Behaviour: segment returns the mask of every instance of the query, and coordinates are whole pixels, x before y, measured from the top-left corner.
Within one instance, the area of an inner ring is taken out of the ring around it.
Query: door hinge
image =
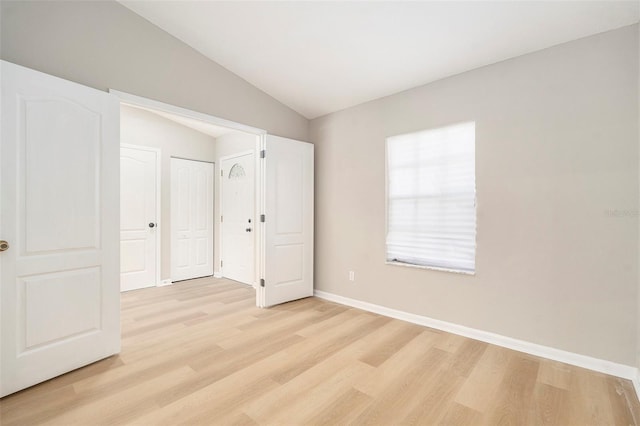
[[[221,214],[221,218],[220,222],[222,223],[223,221],[223,217]]]
[[[224,176],[223,170],[221,168],[221,177]]]
[[[265,222],[266,221],[266,217],[265,214],[261,214],[260,216],[260,220],[261,222]]]
[[[260,279],[260,285],[261,287],[265,287],[265,281],[264,279]]]
[[[265,158],[266,155],[266,151],[265,150],[261,150],[260,153],[260,158]]]
[[[220,264],[221,269],[223,266],[223,262],[221,259]]]

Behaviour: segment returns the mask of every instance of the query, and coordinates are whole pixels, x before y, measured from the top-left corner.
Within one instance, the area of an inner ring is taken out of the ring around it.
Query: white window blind
[[[475,189],[475,122],[469,122],[450,126],[387,138],[387,233],[386,244],[388,261],[467,272],[475,272],[476,222]]]

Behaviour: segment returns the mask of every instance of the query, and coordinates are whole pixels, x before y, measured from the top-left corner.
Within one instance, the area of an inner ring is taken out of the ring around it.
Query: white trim
[[[263,136],[258,135],[255,140],[254,145],[255,154],[254,157],[254,215],[255,219],[254,230],[254,280],[253,287],[256,292],[256,307],[258,300],[258,292],[261,275],[260,263],[260,259],[263,248],[261,244],[261,225],[265,225],[260,220],[260,216],[264,211],[261,202],[261,192],[262,180],[263,178],[261,172],[264,161],[264,158],[261,158],[261,143]]]
[[[162,280],[158,283],[157,287],[168,286],[173,284],[172,280],[170,279],[164,279],[166,280]]]
[[[216,278],[223,278],[222,274],[218,271],[215,271],[213,277]]]
[[[265,130],[249,126],[239,123],[221,118],[168,104],[158,101],[146,98],[112,89],[109,89],[109,93],[116,95],[120,99],[121,103],[149,108],[169,113],[202,121],[218,126],[229,128],[235,130],[258,135],[266,134]]]
[[[161,168],[162,160],[162,153],[160,148],[124,143],[120,143],[120,147],[142,151],[148,151],[156,153],[156,221],[155,219],[156,229],[161,230],[157,232],[156,245],[156,260],[155,283],[156,286],[162,286],[161,279],[161,250],[162,228],[160,228],[161,220],[161,208],[162,204],[161,195],[161,188],[162,172]]]
[[[256,222],[258,232],[257,237],[256,276],[256,306],[260,308],[265,308],[265,288],[259,284],[265,276],[266,234],[266,222]],[[266,213],[266,167],[264,159],[257,155],[256,158],[256,177],[259,183],[256,188],[256,217]],[[265,150],[266,156],[266,133],[257,138],[256,144],[257,148],[256,153]]]
[[[640,401],[640,369],[637,369],[637,370],[636,374],[634,378],[632,378],[632,383],[633,383],[636,394],[636,396]]]
[[[373,304],[318,290],[314,290],[314,295],[319,298],[405,321],[459,335],[492,344],[529,354],[612,375],[633,381],[637,394],[640,387],[640,379],[637,368],[630,366],[566,351],[504,336],[493,333],[435,319],[424,316],[409,313]]]

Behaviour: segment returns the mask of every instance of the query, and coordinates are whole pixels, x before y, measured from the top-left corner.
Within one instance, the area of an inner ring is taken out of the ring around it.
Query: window
[[[229,179],[238,179],[242,178],[246,176],[245,172],[243,168],[240,164],[236,163],[231,168],[229,174]]]
[[[468,122],[450,126],[387,138],[387,222],[386,255],[389,262],[413,265],[471,273],[475,272],[476,209],[475,204],[475,122]]]

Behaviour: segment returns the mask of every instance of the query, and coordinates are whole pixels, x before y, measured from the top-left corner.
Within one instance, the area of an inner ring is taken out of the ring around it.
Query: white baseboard
[[[214,278],[222,278],[222,274],[219,272],[214,272]]]
[[[512,338],[489,332],[401,311],[318,290],[314,290],[314,295],[323,299],[386,316],[459,335],[514,350],[580,367],[631,380],[636,388],[636,393],[640,396],[640,377],[638,368],[630,366],[566,351]]]
[[[157,287],[172,285],[173,284],[171,279],[164,279],[166,280],[161,280],[157,285]]]
[[[634,386],[637,398],[640,400],[640,370],[638,370],[636,375],[632,380],[632,382]]]

